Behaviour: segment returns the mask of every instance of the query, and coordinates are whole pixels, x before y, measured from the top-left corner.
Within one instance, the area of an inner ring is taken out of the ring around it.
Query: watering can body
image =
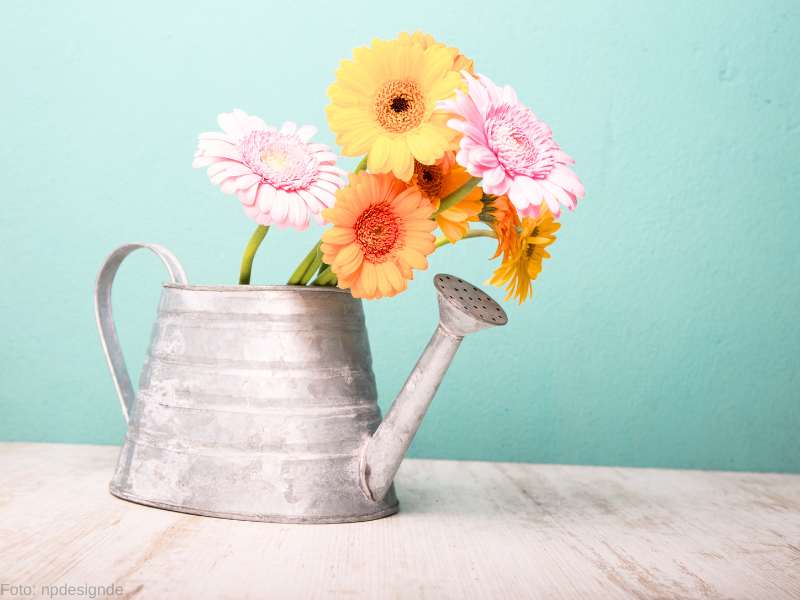
[[[387,424],[383,442],[374,438],[381,421],[362,305],[346,291],[333,288],[290,286],[190,286],[178,262],[166,249],[146,243],[123,246],[109,256],[98,278],[96,305],[101,338],[129,427],[110,486],[111,493],[123,499],[161,508],[217,517],[291,523],[323,523],[365,521],[393,514],[399,506],[391,481],[430,400],[416,391],[425,378],[418,373],[406,395],[419,400],[406,402],[394,417],[396,430]],[[111,314],[111,284],[120,262],[134,249],[143,247],[156,252],[167,267],[171,281],[164,284],[149,348],[139,383],[138,393],[134,393],[125,368]],[[440,335],[437,329],[438,345],[449,344],[450,354],[437,347],[434,353],[448,364],[461,339],[458,335]]]

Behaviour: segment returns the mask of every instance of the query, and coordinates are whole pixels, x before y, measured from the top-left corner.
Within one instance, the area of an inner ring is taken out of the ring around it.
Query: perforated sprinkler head
[[[506,325],[508,321],[507,315],[501,306],[487,294],[477,287],[455,276],[446,274],[437,274],[434,278],[434,284],[438,293],[441,325],[449,332],[454,335],[463,336],[489,327]]]

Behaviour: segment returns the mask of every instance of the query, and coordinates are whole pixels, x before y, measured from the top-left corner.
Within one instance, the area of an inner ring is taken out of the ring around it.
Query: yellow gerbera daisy
[[[463,186],[471,177],[464,168],[455,163],[453,152],[447,152],[443,158],[433,165],[425,165],[416,161],[413,175],[410,184],[418,187],[422,193],[433,205],[435,209],[439,209],[440,201]],[[477,186],[457,203],[436,215],[435,220],[444,235],[452,244],[463,238],[469,229],[469,222],[477,222],[483,208],[481,187]]]
[[[323,233],[321,249],[324,261],[337,276],[339,288],[349,288],[354,297],[372,299],[394,295],[406,289],[407,281],[413,278],[412,268],[427,269],[427,257],[434,249],[435,238],[431,232],[437,226],[430,218],[434,208],[416,187],[410,187],[388,174],[370,174],[362,172],[351,176],[348,186],[338,192],[335,205],[323,211],[323,217],[335,226]]]
[[[377,173],[393,172],[400,180],[408,181],[414,173],[414,160],[427,165],[433,164],[449,149],[453,147],[458,133],[447,126],[448,114],[436,108],[437,102],[449,98],[462,83],[460,75],[453,67],[457,51],[439,44],[424,47],[422,43],[409,40],[375,41],[370,46],[354,49],[353,60],[343,60],[337,72],[337,80],[327,89],[331,102],[326,109],[329,124],[345,156],[368,155],[368,170]]]
[[[551,257],[545,248],[554,242],[556,238],[554,234],[560,227],[548,209],[543,207],[539,217],[527,217],[522,220],[518,237],[503,258],[502,264],[498,267],[489,282],[493,285],[500,287],[505,286],[508,293],[505,299],[516,297],[521,305],[532,293],[532,282],[541,271],[543,259]]]

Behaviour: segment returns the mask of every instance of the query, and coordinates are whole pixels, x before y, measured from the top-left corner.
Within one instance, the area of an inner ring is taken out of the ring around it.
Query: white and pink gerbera
[[[336,157],[325,144],[310,142],[317,130],[311,125],[300,126],[288,121],[279,129],[266,125],[262,119],[237,109],[230,113],[222,113],[217,117],[222,132],[201,133],[192,167],[199,168],[208,167],[208,176],[225,194],[237,194],[247,215],[261,225],[291,226],[299,230],[307,228],[311,215],[321,222],[320,211],[333,206],[336,192],[345,185],[345,172],[336,166]]]
[[[455,98],[440,103],[440,107],[458,117],[450,120],[447,125],[463,134],[456,159],[472,176],[482,178],[482,188],[485,193],[496,196],[507,195],[521,216],[538,216],[541,203],[546,203],[552,213],[558,217],[561,205],[574,210],[578,199],[584,197],[584,188],[569,166],[575,162],[553,141],[551,129],[536,117],[531,110],[519,102],[515,92],[510,86],[500,87],[483,75],[473,76],[466,72],[461,72],[468,85],[468,95],[458,90]]]

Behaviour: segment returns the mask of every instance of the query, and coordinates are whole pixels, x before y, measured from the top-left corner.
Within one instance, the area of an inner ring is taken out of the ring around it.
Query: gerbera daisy
[[[543,259],[551,257],[545,248],[556,240],[554,233],[559,229],[560,224],[554,221],[552,213],[544,205],[539,216],[535,218],[529,217],[524,218],[521,223],[521,230],[514,243],[504,255],[502,262],[488,282],[493,285],[506,288],[507,292],[506,300],[512,297],[516,297],[521,305],[532,293],[532,282],[541,271]]]
[[[323,233],[321,249],[324,262],[329,265],[337,277],[339,288],[349,288],[354,297],[372,299],[394,295],[406,289],[407,281],[413,278],[412,268],[427,269],[427,257],[434,249],[434,237],[431,232],[436,226],[431,217],[434,208],[416,187],[409,187],[388,174],[378,175],[361,172],[352,176],[347,187],[338,193],[335,206],[322,212],[325,219],[334,226]]]
[[[455,164],[452,152],[448,152],[440,161],[433,165],[424,165],[416,161],[413,175],[410,184],[418,187],[422,193],[433,205],[434,209],[438,210],[441,200],[457,190],[470,180],[470,175],[459,165]],[[460,240],[469,229],[469,222],[475,222],[479,220],[478,216],[483,208],[481,188],[475,187],[462,199],[454,205],[436,214],[435,220],[445,237],[452,243]]]
[[[508,252],[517,243],[520,227],[520,220],[516,210],[506,195],[497,198],[489,197],[482,198],[483,208],[479,217],[480,221],[487,223],[496,234],[498,242],[496,251],[490,260]]]
[[[433,164],[449,149],[454,148],[457,134],[447,126],[448,114],[436,108],[438,102],[451,96],[463,82],[453,66],[457,50],[438,44],[425,47],[420,43],[408,40],[374,41],[371,47],[355,49],[353,60],[343,60],[337,72],[337,79],[327,90],[332,103],[326,108],[329,124],[345,156],[368,155],[368,170],[377,173],[392,172],[405,182],[413,176],[415,159],[424,164]]]
[[[560,214],[560,204],[574,210],[578,199],[584,197],[584,188],[569,166],[575,162],[553,141],[551,129],[536,117],[532,111],[518,101],[516,94],[510,86],[500,88],[484,76],[473,77],[467,73],[462,73],[468,84],[468,94],[458,91],[455,99],[440,103],[441,107],[459,117],[449,120],[450,127],[464,134],[461,140],[457,160],[471,175],[482,178],[482,188],[488,194],[498,196],[507,195],[522,216],[536,216],[543,202],[556,217]]]
[[[309,125],[299,127],[291,122],[284,123],[280,130],[265,124],[263,120],[237,109],[230,113],[223,113],[218,116],[218,122],[223,131],[200,134],[193,165],[197,168],[208,167],[209,179],[225,193],[237,195],[247,215],[261,225],[291,226],[301,230],[307,227],[311,216],[317,217],[322,210],[334,204],[336,191],[344,185],[344,172],[335,166],[336,157],[325,145],[310,142],[317,129]]]

